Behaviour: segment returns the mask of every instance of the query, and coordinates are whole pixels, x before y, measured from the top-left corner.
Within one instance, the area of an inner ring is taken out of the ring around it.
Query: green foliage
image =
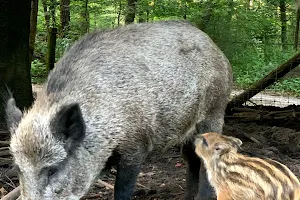
[[[71,39],[67,38],[57,38],[56,45],[56,61],[58,61],[60,57],[62,57],[64,53],[72,43],[73,41]]]
[[[270,90],[278,92],[282,92],[296,96],[300,97],[300,78],[289,78],[291,79],[286,79],[280,82],[278,82],[269,88]]]
[[[225,54],[229,59],[232,65],[233,69],[235,83],[238,87],[245,88],[249,87],[252,83],[260,79],[295,54],[293,48],[296,17],[295,13],[296,11],[293,0],[286,0],[287,30],[287,42],[288,49],[282,51],[281,34],[281,21],[280,16],[279,1],[275,0],[253,0],[249,1],[241,0],[137,0],[135,22],[153,21],[157,20],[178,19],[186,18],[209,35]],[[71,18],[69,31],[63,38],[58,34],[56,53],[56,61],[60,58],[68,47],[71,44],[87,32],[91,32],[95,29],[103,29],[115,27],[119,25],[124,25],[125,16],[128,12],[127,5],[127,0],[89,0],[86,8],[85,4],[86,0],[79,0],[77,1],[71,1],[70,8]],[[38,30],[36,42],[35,53],[37,58],[32,65],[32,70],[33,78],[38,77],[43,73],[44,59],[46,54],[47,36],[47,31],[44,13],[44,8],[40,0],[38,18]],[[298,93],[297,89],[298,79],[288,79],[274,85],[269,89]],[[59,22],[60,16],[58,0],[46,0],[49,11],[50,5],[57,10],[52,13],[51,23],[59,28]]]
[[[47,74],[46,68],[44,64],[38,60],[33,60],[31,64],[31,69],[32,83],[35,84],[40,84],[44,82],[46,78]]]

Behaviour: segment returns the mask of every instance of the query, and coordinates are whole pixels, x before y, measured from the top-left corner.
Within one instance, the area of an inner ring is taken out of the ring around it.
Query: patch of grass
[[[267,65],[263,65],[263,63],[257,63],[254,65],[255,63],[250,63],[250,65],[247,65],[243,67],[237,68],[239,67],[233,66],[233,68],[234,80],[237,85],[238,86],[242,88],[247,88],[253,84],[255,82],[259,80],[265,76],[274,69],[274,66],[271,64]]]
[[[40,60],[33,60],[31,64],[31,75],[32,83],[35,84],[39,84],[43,83],[46,79],[47,75],[47,71],[45,66],[44,63],[40,62]]]
[[[300,97],[300,78],[288,78],[290,79],[286,79],[280,82],[278,82],[268,88],[268,89],[272,91],[281,92],[295,96]]]

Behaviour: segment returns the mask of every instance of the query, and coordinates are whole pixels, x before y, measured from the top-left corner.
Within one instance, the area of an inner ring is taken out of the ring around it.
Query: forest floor
[[[286,164],[300,179],[300,118],[296,117],[292,117],[288,116],[284,118],[269,120],[248,120],[244,118],[226,118],[223,134],[234,136],[240,138],[243,142],[242,147],[244,151],[258,155],[261,157],[268,157]],[[172,199],[176,200],[183,199],[185,188],[185,174],[186,166],[180,155],[180,148],[174,147],[164,153],[158,152],[153,152],[146,160],[138,177],[136,189],[134,193],[134,200],[166,200]],[[113,189],[97,184],[92,187],[90,191],[83,199],[99,199],[108,200],[113,199]],[[0,179],[0,193],[11,190],[18,184],[16,177],[9,180]],[[113,185],[116,172],[113,168],[109,173],[100,176],[101,180]],[[291,106],[288,108],[281,108],[268,106],[263,108],[265,112],[282,111],[288,109],[300,110],[300,107]],[[11,164],[1,165],[0,172],[3,176],[8,169],[11,168]],[[0,139],[4,140],[5,138]]]
[[[260,122],[244,122],[233,119],[226,119],[226,123],[223,134],[238,137],[243,141],[242,149],[246,152],[252,153],[257,155],[260,157],[266,157],[271,158],[285,164],[300,178],[300,120],[295,118],[291,120]],[[143,166],[137,181],[138,185],[137,184],[134,199],[137,200],[167,200],[171,199],[178,200],[182,200],[184,196],[185,187],[185,174],[186,166],[180,155],[180,148],[173,148],[163,154],[156,152],[149,156]],[[91,191],[88,197],[97,197],[89,199],[113,199],[113,190],[103,186],[102,187],[94,186]],[[115,176],[115,170],[112,170],[112,172],[100,178],[103,180],[113,185]]]

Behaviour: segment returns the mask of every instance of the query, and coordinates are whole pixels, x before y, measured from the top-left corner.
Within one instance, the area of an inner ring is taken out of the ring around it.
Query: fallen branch
[[[13,190],[7,194],[2,198],[0,199],[3,200],[16,200],[20,195],[20,188],[19,186],[15,188]]]
[[[9,131],[1,130],[0,129],[0,134],[5,134],[9,135]]]
[[[98,179],[95,184],[97,184],[95,185],[99,184],[108,188],[114,190],[114,186],[110,184],[99,179]]]
[[[9,158],[0,158],[0,165],[3,165],[12,164],[13,160]]]
[[[0,141],[0,146],[9,146],[10,142],[8,141]]]
[[[17,177],[17,169],[15,165],[14,167],[8,170],[1,174],[0,179],[2,179],[4,181],[11,179],[13,177]]]
[[[96,199],[94,198],[100,199],[102,197],[101,194],[89,194],[91,195],[86,195],[81,198],[80,199],[80,200],[91,199]]]
[[[8,149],[6,150],[0,150],[0,156],[10,156],[11,154],[10,155],[10,150]],[[7,148],[7,147],[6,146],[6,148]]]
[[[18,186],[2,198],[1,200],[15,200],[20,198],[18,198],[20,195],[20,186]],[[104,186],[110,189],[114,190],[114,186],[110,184],[99,179],[95,182],[95,185],[99,185]],[[96,194],[92,195],[87,195],[80,199],[88,199],[96,197],[100,197],[102,195]],[[141,184],[137,183],[137,185],[144,188],[149,189],[148,187]]]
[[[136,183],[136,185],[146,189],[150,190],[150,188],[139,183]]]
[[[110,184],[99,179],[98,179],[95,184],[98,185],[98,184],[102,186],[104,186],[110,189],[114,190],[114,186]],[[150,190],[150,188],[139,183],[136,183],[136,185],[146,189]]]

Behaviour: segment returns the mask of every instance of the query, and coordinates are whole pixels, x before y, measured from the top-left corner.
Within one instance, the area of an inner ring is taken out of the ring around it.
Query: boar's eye
[[[53,177],[58,171],[58,168],[56,167],[51,167],[47,169],[47,173],[48,177],[49,178]]]

